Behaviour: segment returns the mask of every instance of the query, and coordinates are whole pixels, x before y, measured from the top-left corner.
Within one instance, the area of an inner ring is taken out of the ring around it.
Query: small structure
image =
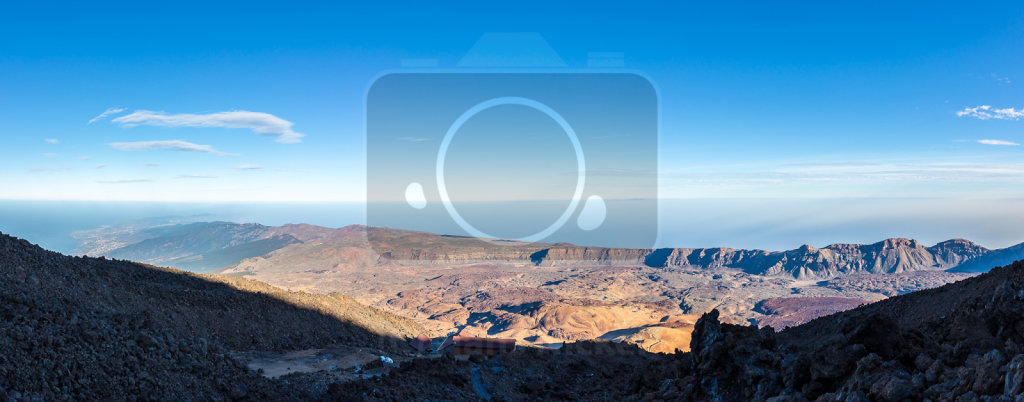
[[[516,339],[490,338],[471,337],[461,336],[455,336],[452,339],[454,345],[452,350],[456,357],[467,358],[473,355],[479,355],[488,357],[503,353],[514,351],[516,348]]]
[[[454,345],[454,337],[458,336],[465,337],[473,337],[475,336],[466,329],[463,329],[456,333],[455,332],[451,333],[440,342],[434,349],[434,353],[441,353],[446,348]]]
[[[424,334],[420,334],[415,338],[409,341],[410,346],[417,350],[418,352],[423,353],[428,350],[431,344],[431,339]]]
[[[453,336],[449,336],[445,337],[444,340],[439,343],[434,350],[434,353],[442,353],[443,350],[448,347],[453,345],[454,343]]]

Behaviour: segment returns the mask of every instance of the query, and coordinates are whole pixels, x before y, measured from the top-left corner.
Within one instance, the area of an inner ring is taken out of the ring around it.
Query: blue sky
[[[1024,107],[1024,3],[984,3],[791,2],[711,3],[646,2],[641,5],[537,2],[421,3],[365,2],[374,4],[222,2],[178,2],[145,4],[3,4],[0,9],[0,199],[196,201],[302,201],[363,200],[365,189],[364,95],[372,80],[384,71],[403,67],[403,60],[436,59],[437,67],[452,69],[485,32],[537,32],[570,68],[587,68],[590,52],[622,52],[623,67],[644,72],[658,87],[661,103],[660,188],[662,198],[770,198],[893,197],[1024,199]],[[97,119],[106,110],[119,112]]]

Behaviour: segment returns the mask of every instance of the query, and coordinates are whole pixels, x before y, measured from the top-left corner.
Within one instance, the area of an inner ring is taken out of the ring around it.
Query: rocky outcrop
[[[952,239],[937,244],[928,248],[931,253],[938,264],[947,267],[955,267],[982,256],[990,252],[990,250],[968,240],[962,239]],[[990,266],[987,268],[1009,264],[1012,260],[999,264]]]
[[[896,297],[849,311],[821,318],[783,332],[779,336],[780,351],[809,357],[802,365],[779,367],[783,372],[797,370],[809,379],[796,390],[805,398],[832,400],[844,399],[850,396],[863,396],[871,400],[899,400],[922,397],[934,400],[976,399],[1004,397],[1014,398],[1021,394],[1016,381],[1024,351],[1024,264],[1019,262],[1010,266],[996,269],[988,274],[941,287]],[[831,351],[847,351],[842,359]]]

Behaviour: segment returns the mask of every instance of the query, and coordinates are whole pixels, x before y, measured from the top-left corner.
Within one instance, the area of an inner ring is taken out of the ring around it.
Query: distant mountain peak
[[[918,241],[914,239],[902,238],[889,238],[875,244],[875,246],[881,245],[883,249],[910,248],[924,248]]]
[[[933,248],[944,247],[974,248],[983,249],[987,250],[986,248],[976,243],[966,239],[960,238],[956,238],[948,240],[936,244]]]
[[[795,251],[797,251],[803,253],[815,253],[819,252],[819,249],[815,247],[808,244],[804,244]]]

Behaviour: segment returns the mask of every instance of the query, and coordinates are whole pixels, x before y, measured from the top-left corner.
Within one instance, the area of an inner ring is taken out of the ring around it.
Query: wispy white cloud
[[[422,142],[427,141],[430,139],[428,138],[408,137],[400,137],[399,140],[410,142]]]
[[[154,180],[146,179],[123,179],[119,180],[97,180],[96,183],[105,184],[120,184],[141,183],[146,183],[151,182]]]
[[[108,165],[104,164],[98,164],[94,166],[94,169],[101,169],[106,167]]]
[[[109,108],[100,114],[93,118],[89,120],[87,124],[91,124],[97,121],[102,120],[112,115],[125,111],[126,109],[122,107],[113,107]]]
[[[216,176],[209,175],[191,174],[184,174],[176,176],[176,178],[183,179],[214,179],[218,177]]]
[[[1003,140],[989,139],[983,139],[976,142],[986,145],[1007,146],[1018,146],[1021,144],[1013,142]]]
[[[876,191],[885,194],[916,194],[920,191],[930,191],[955,193],[952,183],[962,186],[961,190],[971,190],[987,184],[999,189],[1016,189],[1024,183],[1024,163],[1011,159],[971,160],[942,162],[928,159],[909,159],[905,160],[853,160],[849,161],[766,164],[707,165],[693,166],[689,169],[659,172],[659,176],[669,188],[692,190],[693,195],[719,194],[723,191],[748,196],[775,194],[782,190],[796,194],[828,195],[843,194],[847,191]],[[944,183],[938,188],[932,188],[929,183]]]
[[[154,150],[167,150],[193,152],[206,153],[221,156],[237,156],[237,154],[226,153],[215,149],[210,145],[201,145],[179,140],[166,140],[162,141],[149,141],[127,142],[121,142],[111,143],[110,146],[116,149],[127,151]]]
[[[255,170],[264,169],[264,167],[260,165],[254,164],[243,164],[236,167],[237,169],[248,170]]]
[[[991,73],[990,76],[997,81],[1004,84],[1010,84],[1011,82],[1010,78],[1006,77],[1000,76],[994,73]]]
[[[245,111],[238,111],[218,112],[206,114],[169,114],[162,112],[139,110],[116,118],[111,121],[126,127],[144,125],[168,127],[209,127],[232,128],[247,128],[258,134],[276,137],[276,141],[282,143],[298,143],[305,135],[292,130],[293,123],[268,113]]]
[[[44,141],[51,144],[58,144],[59,142],[59,140],[54,138],[48,138],[44,140]]]
[[[1005,120],[1015,120],[1024,118],[1024,109],[1018,110],[1014,108],[996,108],[989,105],[981,105],[974,107],[968,107],[956,113],[958,117],[972,117],[984,120],[992,119]]]
[[[50,157],[50,158],[59,156],[58,154],[54,153],[43,153],[42,155],[46,157]]]

